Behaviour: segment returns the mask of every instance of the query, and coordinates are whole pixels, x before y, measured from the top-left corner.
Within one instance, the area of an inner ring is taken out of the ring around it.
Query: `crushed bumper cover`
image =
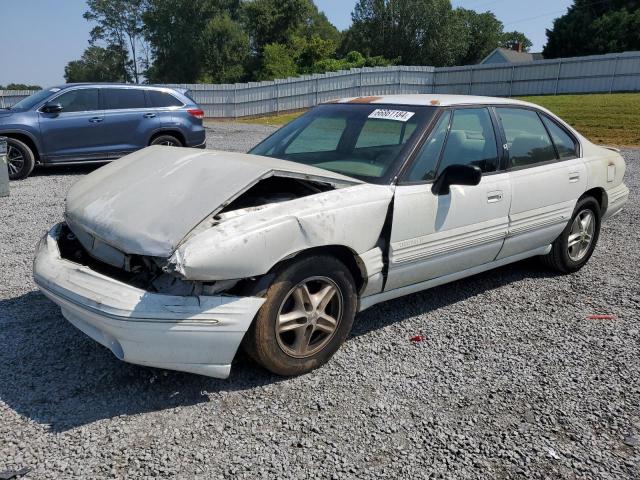
[[[258,310],[264,302],[264,298],[220,296],[177,296],[151,293],[126,284],[94,271],[85,266],[61,258],[57,242],[62,224],[57,224],[38,243],[34,265],[34,280],[46,296],[60,306],[64,317],[80,330],[112,351],[117,358],[130,363],[188,372],[219,378],[227,378],[237,349]]]

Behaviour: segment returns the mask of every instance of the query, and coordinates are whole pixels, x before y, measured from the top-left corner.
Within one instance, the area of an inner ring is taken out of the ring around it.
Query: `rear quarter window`
[[[566,131],[553,121],[544,115],[541,115],[544,123],[548,130],[556,147],[556,148],[561,159],[569,159],[578,157],[578,151],[577,142]]]
[[[150,101],[152,107],[159,108],[174,107],[178,107],[183,106],[183,102],[182,102],[170,93],[167,92],[152,90],[147,91]]]

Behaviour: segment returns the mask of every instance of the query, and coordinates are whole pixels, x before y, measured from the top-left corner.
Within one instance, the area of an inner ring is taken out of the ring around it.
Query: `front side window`
[[[128,109],[145,108],[146,106],[144,91],[140,89],[124,88],[113,89],[108,88],[102,89],[103,101],[105,110]]]
[[[94,111],[99,109],[98,93],[98,89],[77,89],[65,93],[53,100],[53,103],[59,103],[62,107],[62,113],[76,112]]]
[[[431,134],[418,153],[412,166],[411,167],[407,176],[407,181],[412,182],[428,181],[434,179],[438,160],[445,141],[449,125],[451,115],[450,111],[445,111],[438,121]]]
[[[576,158],[578,155],[577,145],[574,139],[562,128],[546,116],[542,115],[543,121],[551,136],[561,159],[567,159]]]
[[[60,91],[60,88],[53,88],[45,90],[41,90],[21,100],[9,108],[12,110],[28,110],[32,108],[47,98]]]
[[[488,108],[463,108],[454,111],[450,129],[438,171],[441,172],[447,167],[455,164],[476,166],[480,168],[483,173],[494,172],[498,167],[498,154],[495,134]]]
[[[557,159],[554,147],[548,134],[538,115],[535,111],[521,108],[496,108],[497,113],[506,136],[510,164],[512,168],[524,167],[555,160]]]
[[[434,115],[436,107],[370,104],[332,104],[319,106],[285,126],[250,151],[253,154],[273,157],[322,168],[375,183],[386,183],[399,166],[404,148],[408,143],[416,139],[418,134]]]

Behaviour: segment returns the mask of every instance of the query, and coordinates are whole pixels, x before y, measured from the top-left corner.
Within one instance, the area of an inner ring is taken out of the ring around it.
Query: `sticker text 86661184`
[[[375,109],[367,118],[374,119],[378,119],[393,120],[402,122],[406,122],[413,117],[415,112],[397,110],[381,109]]]

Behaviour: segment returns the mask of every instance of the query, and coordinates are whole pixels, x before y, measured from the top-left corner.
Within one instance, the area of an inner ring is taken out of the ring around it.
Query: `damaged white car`
[[[72,324],[111,350],[119,358],[127,362],[226,378],[241,342],[255,360],[276,374],[293,375],[310,371],[329,360],[349,334],[356,313],[375,304],[533,256],[541,256],[548,265],[563,272],[575,272],[588,261],[597,243],[601,222],[619,211],[630,193],[623,183],[625,163],[617,151],[596,146],[548,111],[527,103],[507,99],[455,96],[411,95],[347,99],[319,106],[276,132],[247,154],[160,147],[150,147],[105,166],[76,183],[68,193],[64,223],[54,226],[38,245],[34,268],[35,281]]]

